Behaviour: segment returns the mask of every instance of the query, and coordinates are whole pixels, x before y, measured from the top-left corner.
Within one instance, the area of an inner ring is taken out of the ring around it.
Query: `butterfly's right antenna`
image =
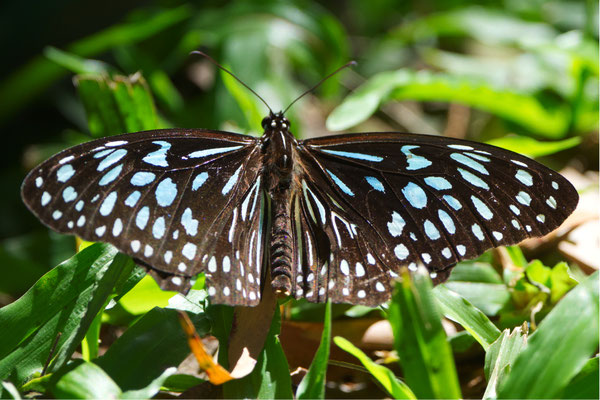
[[[231,72],[224,67],[211,57],[203,52],[198,50],[193,51],[189,54],[197,54],[203,56],[211,62],[220,69],[230,75],[241,84],[257,97],[257,98],[261,100],[269,110],[271,114],[274,114],[272,110],[263,98],[260,96],[252,89]]]
[[[324,82],[344,69],[357,64],[356,61],[350,61],[325,77],[325,78],[321,79],[318,83],[303,93],[290,103],[286,109],[281,114],[285,114],[290,107],[307,94],[313,91],[318,87]]]

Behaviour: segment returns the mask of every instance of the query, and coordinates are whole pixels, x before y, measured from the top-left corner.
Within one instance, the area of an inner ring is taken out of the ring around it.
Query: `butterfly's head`
[[[265,117],[262,121],[262,127],[265,131],[270,129],[285,130],[289,129],[290,125],[289,121],[283,114],[283,112],[274,113],[270,112],[269,116]]]

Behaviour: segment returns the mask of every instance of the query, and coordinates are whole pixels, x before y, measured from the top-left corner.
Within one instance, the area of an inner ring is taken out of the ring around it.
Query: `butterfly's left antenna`
[[[274,114],[272,110],[263,98],[260,96],[252,89],[234,74],[221,65],[215,60],[211,57],[203,52],[198,50],[193,51],[189,54],[197,54],[203,56],[223,71],[229,74],[258,98],[262,101],[269,110],[271,114]]]
[[[309,89],[304,92],[289,104],[287,108],[281,114],[285,114],[290,107],[307,94],[313,91],[317,88],[324,82],[344,69],[353,66],[357,65],[356,61],[350,61],[325,77],[322,79],[315,85]]]

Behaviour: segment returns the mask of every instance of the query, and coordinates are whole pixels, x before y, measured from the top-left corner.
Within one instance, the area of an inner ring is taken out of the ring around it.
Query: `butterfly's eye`
[[[262,128],[264,129],[268,126],[270,119],[269,117],[265,117],[265,119],[264,117],[261,123]]]
[[[284,127],[290,127],[290,124],[289,119],[288,121],[285,117],[282,121]]]

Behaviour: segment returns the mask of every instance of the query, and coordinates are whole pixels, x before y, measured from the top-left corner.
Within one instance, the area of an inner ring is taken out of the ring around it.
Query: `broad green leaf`
[[[50,353],[59,332],[61,333],[49,372],[61,366],[73,353],[85,335],[94,318],[104,307],[113,292],[114,286],[132,272],[134,265],[130,258],[116,252],[115,248],[106,244],[95,244],[85,249],[47,273],[24,295],[16,301],[0,309],[0,380],[10,376],[14,384],[22,385],[28,377],[40,372]]]
[[[441,317],[432,291],[430,278],[424,268],[420,268],[417,272],[411,275],[406,269],[402,272],[400,281],[396,284],[389,310],[389,319],[394,333],[395,347],[398,352],[406,382],[418,398],[460,398],[461,394],[451,349],[441,322]]]
[[[139,131],[158,128],[159,126],[152,98],[146,83],[141,75],[136,74],[129,77],[115,76],[111,78],[105,75],[84,75],[78,76],[76,81],[79,94],[86,110],[90,132],[95,137],[103,137],[122,133]]]
[[[128,312],[134,315],[139,315],[144,314],[155,307],[165,307],[169,304],[169,300],[176,294],[173,292],[165,291],[161,290],[155,280],[150,275],[145,275],[141,281],[119,300],[119,304]]]
[[[395,71],[384,72],[374,76],[345,99],[343,103],[334,110],[327,119],[327,128],[333,131],[342,130],[356,125],[366,120],[379,108],[381,104],[391,100],[442,101],[465,104],[491,113],[518,124],[531,131],[549,138],[560,138],[565,135],[569,122],[569,111],[565,105],[555,105],[543,104],[532,95],[509,88],[497,88],[485,82],[441,73],[434,73],[426,70],[418,71],[403,69]]]
[[[406,384],[396,377],[392,371],[384,366],[376,363],[358,348],[349,341],[339,336],[333,339],[334,343],[343,350],[355,356],[371,374],[394,399],[416,399],[416,396]]]
[[[177,311],[170,309],[154,308],[142,317],[119,337],[109,348],[106,353],[95,361],[118,385],[123,391],[136,390],[147,386],[162,374],[167,367],[178,366],[190,352],[186,337],[182,329],[177,316]],[[209,320],[203,312],[199,314],[190,314],[190,318],[196,327],[200,336],[207,335],[209,328]]]
[[[224,398],[245,398],[266,399],[281,398],[292,399],[291,382],[289,367],[278,337],[281,326],[281,315],[277,306],[265,344],[263,351],[258,358],[253,371],[248,375],[240,379],[227,382],[223,385],[223,390]],[[227,343],[228,331],[224,341],[219,338],[221,343]],[[231,309],[231,307],[220,307]],[[221,360],[221,353],[218,358]]]
[[[183,392],[195,386],[202,384],[206,381],[192,375],[180,374],[175,374],[168,377],[163,383],[163,390],[167,391],[178,392]]]
[[[453,269],[448,281],[453,282],[457,281],[486,283],[497,284],[502,284],[503,282],[502,278],[496,270],[488,262],[468,261],[464,261],[457,264]]]
[[[569,383],[560,396],[556,398],[581,399],[595,399],[600,398],[599,393],[599,357],[597,356],[588,361],[575,377]]]
[[[578,284],[577,280],[571,275],[570,270],[568,264],[564,262],[560,262],[552,268],[550,275],[551,302],[554,304],[558,302],[568,291]]]
[[[486,315],[491,316],[496,316],[506,307],[511,304],[511,295],[508,287],[503,284],[499,284],[472,282],[449,281],[444,285],[452,291],[457,293]]]
[[[120,399],[148,399],[152,398],[159,392],[161,388],[168,378],[176,372],[177,368],[175,367],[171,367],[164,370],[162,374],[153,380],[144,387],[140,389],[126,391],[120,395]]]
[[[486,143],[525,155],[531,158],[541,157],[557,153],[564,150],[574,147],[580,144],[582,139],[579,137],[574,137],[556,141],[546,142],[539,141],[530,137],[510,135],[507,135],[500,138],[489,140]]]
[[[66,51],[81,57],[91,57],[100,54],[117,45],[137,43],[152,36],[189,18],[192,11],[187,5],[175,8],[160,10],[144,18],[137,18],[133,21],[112,26],[100,32],[66,46]],[[44,91],[56,80],[68,72],[64,69],[42,56],[38,56],[9,76],[0,83],[0,101],[3,105],[0,109],[0,122],[4,120]]]
[[[597,349],[599,336],[598,273],[596,272],[569,292],[554,308],[540,324],[537,330],[531,335],[527,346],[517,358],[511,371],[498,389],[498,398],[552,398],[557,396],[580,370]]]
[[[81,343],[81,349],[82,359],[86,361],[90,361],[98,357],[100,334],[100,330],[102,323],[102,314],[100,311],[96,316],[92,322]]]
[[[475,307],[467,300],[443,285],[438,285],[433,292],[442,312],[445,316],[458,323],[476,339],[486,351],[489,347],[499,336],[500,332],[492,322],[487,318],[485,314]]]
[[[77,361],[62,370],[57,371],[56,376],[53,377],[56,381],[51,391],[55,398],[76,399],[102,399],[119,398],[122,392],[118,386],[104,370],[94,363],[82,361]]]
[[[527,334],[523,333],[521,328],[517,327],[511,332],[507,329],[503,331],[498,339],[488,348],[486,353],[484,370],[488,383],[483,398],[485,399],[498,397],[496,391],[499,383],[506,375],[510,370],[513,363],[527,343]]]
[[[306,374],[298,386],[296,393],[296,399],[323,399],[325,396],[325,391],[326,375],[329,358],[331,337],[331,302],[328,301],[325,308],[325,315],[323,323],[323,330],[320,345]]]
[[[416,19],[411,23],[407,23],[393,32],[393,36],[403,40],[418,41],[437,36],[468,36],[489,45],[517,45],[524,48],[550,43],[559,33],[551,26],[544,23],[528,21],[498,10],[476,6],[460,7],[452,10],[435,13],[428,16]]]

